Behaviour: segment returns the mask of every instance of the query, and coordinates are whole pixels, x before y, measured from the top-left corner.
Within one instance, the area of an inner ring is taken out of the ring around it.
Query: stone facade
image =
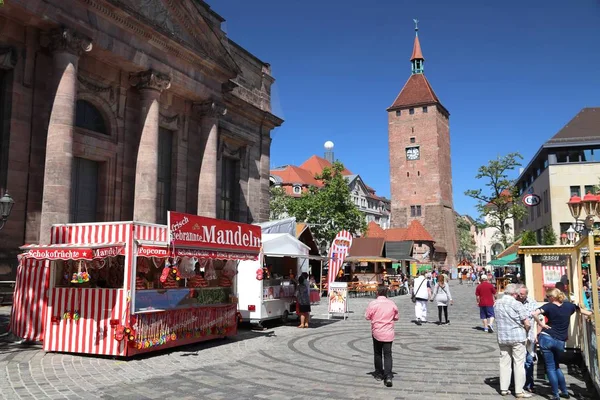
[[[191,0],[72,0],[67,8],[63,0],[12,0],[0,8],[0,191],[8,190],[16,202],[11,215],[0,235],[0,281],[15,266],[18,247],[24,243],[48,242],[51,224],[73,222],[74,209],[84,202],[74,202],[74,192],[81,189],[74,174],[81,162],[91,164],[95,182],[84,182],[95,190],[91,213],[94,221],[136,220],[146,222],[164,222],[165,209],[248,222],[260,222],[268,219],[270,131],[284,121],[271,114],[270,91],[274,81],[268,65],[230,40],[221,28],[222,18],[204,2]],[[86,118],[77,114],[80,107],[96,116],[89,120],[101,127],[95,130],[79,123]],[[160,137],[165,138],[171,153],[160,159]],[[224,161],[229,168],[223,177]],[[230,191],[223,191],[223,185],[229,185]]]
[[[456,266],[457,240],[455,217],[453,205],[449,121],[449,113],[442,105],[422,72],[423,58],[418,38],[416,36],[412,59],[413,73],[388,111],[388,132],[391,188],[391,227],[396,228],[407,227],[414,218],[421,222],[435,240],[435,258],[441,265]]]

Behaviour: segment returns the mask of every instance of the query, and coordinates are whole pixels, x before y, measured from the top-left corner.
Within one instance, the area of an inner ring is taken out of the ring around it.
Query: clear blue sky
[[[419,18],[419,35],[425,59],[425,74],[444,105],[450,112],[454,201],[456,211],[476,216],[474,202],[463,195],[465,189],[482,187],[483,183],[473,179],[478,167],[499,155],[520,150],[526,164],[542,144],[559,130],[583,107],[600,106],[600,0],[543,0],[490,2],[478,0],[433,0],[420,2],[395,0],[302,0],[208,0],[214,10],[226,19],[225,27],[229,37],[271,65],[276,82],[273,94],[274,111],[286,121],[272,133],[271,166],[301,163],[313,154],[323,155],[323,142],[331,139],[335,144],[335,156],[381,195],[390,196],[386,111],[409,77],[414,31],[413,18]]]

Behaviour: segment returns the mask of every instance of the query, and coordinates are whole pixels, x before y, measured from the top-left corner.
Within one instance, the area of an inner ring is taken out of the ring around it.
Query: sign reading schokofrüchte
[[[169,211],[168,216],[168,222],[170,237],[170,243],[176,249],[214,250],[218,252],[241,252],[249,254],[259,254],[261,247],[261,230],[260,226],[241,223]]]

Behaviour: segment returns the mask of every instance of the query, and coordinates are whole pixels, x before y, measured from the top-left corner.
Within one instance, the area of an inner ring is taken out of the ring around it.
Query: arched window
[[[77,100],[76,107],[76,126],[84,129],[103,134],[108,135],[105,122],[103,116],[97,108],[89,102],[84,100]]]

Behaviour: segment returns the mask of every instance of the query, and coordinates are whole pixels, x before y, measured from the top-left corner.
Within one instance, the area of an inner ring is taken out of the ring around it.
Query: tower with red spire
[[[424,61],[418,34],[418,21],[415,19],[415,38],[411,59],[411,75],[391,106],[387,109],[391,192],[391,227],[407,227],[414,218],[420,221],[435,240],[435,251],[431,260],[448,267],[456,265],[457,242],[455,216],[453,205],[449,121],[449,112],[441,103],[424,74]]]

